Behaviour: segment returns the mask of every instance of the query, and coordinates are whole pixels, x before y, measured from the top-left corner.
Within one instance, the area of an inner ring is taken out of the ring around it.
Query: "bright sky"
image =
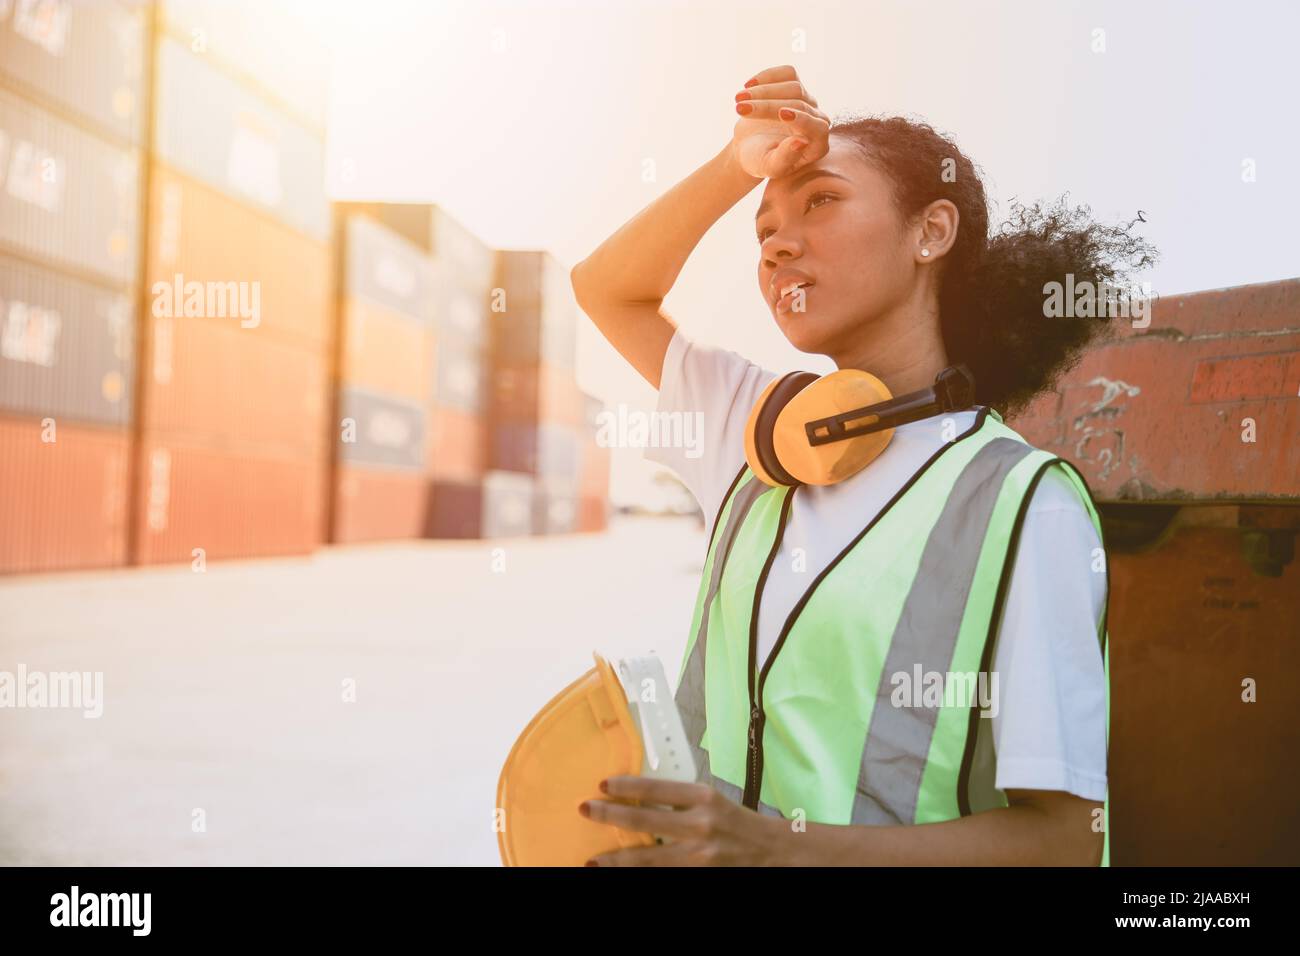
[[[951,134],[984,171],[986,187],[1004,214],[1009,198],[1050,200],[1065,191],[1106,221],[1129,220],[1141,208],[1163,260],[1146,278],[1161,295],[1300,275],[1294,224],[1300,217],[1300,131],[1294,121],[1300,6],[1279,2],[962,2],[954,0],[765,3],[761,2],[411,2],[360,0],[333,8],[338,44],[330,137],[331,189],[336,197],[438,202],[497,248],[548,248],[567,266],[583,258],[622,223],[721,149],[730,138],[735,92],[762,67],[791,62],[826,113],[914,113]],[[758,187],[715,226],[696,249],[665,306],[691,336],[739,351],[772,369],[830,370],[830,360],[798,354],[781,336],[757,289],[752,219],[762,190]],[[579,334],[579,384],[606,400],[653,408],[654,393],[586,322]],[[635,450],[615,454],[615,500],[646,497],[654,467]],[[1257,181],[1243,183],[1242,163],[1254,159]],[[1093,52],[1097,29],[1104,31],[1105,52]],[[657,178],[643,181],[648,159]]]

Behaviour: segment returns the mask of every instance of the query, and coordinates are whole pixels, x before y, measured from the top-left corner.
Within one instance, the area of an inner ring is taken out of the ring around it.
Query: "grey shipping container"
[[[349,462],[380,465],[412,470],[423,470],[426,458],[427,412],[417,405],[357,388],[343,388],[340,392],[340,402],[338,438],[340,459]]]
[[[546,478],[577,482],[580,472],[582,445],[580,433],[576,427],[558,423],[545,422],[538,425],[537,458],[537,474]]]
[[[370,215],[424,249],[463,288],[475,295],[486,294],[493,284],[497,265],[495,251],[443,209],[433,204],[420,203],[347,202],[341,205],[348,211]]]
[[[555,494],[539,488],[534,495],[533,534],[549,534],[568,533],[576,530],[578,513],[578,496],[569,494]]]
[[[577,427],[553,423],[543,423],[539,425],[512,423],[496,423],[492,429],[489,452],[491,465],[495,468],[528,473],[555,487],[571,486],[576,487],[581,475],[582,434]]]
[[[134,379],[134,311],[132,301],[124,294],[0,256],[0,409],[39,416],[124,426],[131,422]]]
[[[147,28],[146,9],[141,5],[102,0],[95,2],[18,2],[0,2],[0,70],[19,88],[33,97],[57,103],[104,133],[138,146],[144,127],[144,74]]]
[[[132,285],[136,277],[139,222],[139,152],[117,147],[59,119],[10,93],[0,90],[0,244],[61,266],[87,270],[120,285]]]
[[[595,430],[600,427],[600,414],[605,410],[605,404],[603,400],[597,397],[583,393],[584,421],[590,429]]]
[[[454,267],[441,260],[434,260],[434,270],[436,294],[434,298],[434,324],[440,335],[452,335],[486,345],[488,334],[489,291],[484,287],[472,286],[464,281],[464,277],[457,273]]]
[[[498,252],[496,279],[490,311],[493,361],[503,364],[528,364],[545,361],[563,368],[574,368],[576,361],[576,326],[578,311],[567,272],[549,253],[537,251],[507,251]],[[498,298],[498,290],[505,294]]]
[[[439,336],[435,342],[436,371],[434,385],[436,403],[449,405],[466,411],[479,412],[484,409],[485,356],[480,346],[474,341],[467,341],[453,334]]]
[[[431,484],[426,522],[425,536],[429,538],[479,538],[482,532],[483,487],[481,481],[466,482],[454,481],[436,481]]]
[[[496,257],[496,266],[492,283],[493,289],[504,289],[508,307],[540,304],[543,292],[543,271],[550,256],[543,251],[527,250],[498,250]]]
[[[462,284],[471,291],[490,287],[494,266],[494,251],[467,228],[441,208],[432,206],[429,213],[432,237],[430,247],[432,254],[458,275]]]
[[[435,302],[435,279],[432,261],[418,247],[386,227],[363,216],[352,215],[346,218],[343,228],[343,240],[345,244],[345,293],[362,297],[428,324],[433,322]]]
[[[528,535],[532,532],[534,483],[528,475],[505,471],[490,471],[485,473],[483,480],[482,536],[488,538]]]
[[[327,115],[331,64],[327,39],[322,29],[327,19],[309,5],[259,0],[166,0],[162,5],[162,27],[195,52],[199,52],[229,73],[260,90],[319,132],[324,130]]]
[[[505,311],[492,313],[491,347],[493,362],[502,365],[534,365],[540,362],[546,362],[558,368],[574,370],[576,363],[576,326],[573,313],[566,314],[558,310],[548,310],[537,304],[522,304],[510,301]]]
[[[170,166],[272,215],[288,225],[324,242],[330,238],[330,217],[324,182],[324,143],[318,134],[258,98],[250,89],[169,37],[159,41],[156,89],[156,152]]]

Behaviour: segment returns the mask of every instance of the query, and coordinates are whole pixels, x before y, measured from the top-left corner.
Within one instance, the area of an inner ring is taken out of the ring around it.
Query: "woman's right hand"
[[[732,150],[740,165],[748,175],[760,178],[776,178],[786,175],[823,157],[828,151],[829,118],[817,108],[816,102],[804,87],[792,66],[782,65],[760,71],[737,97],[736,109],[741,115],[733,130]]]

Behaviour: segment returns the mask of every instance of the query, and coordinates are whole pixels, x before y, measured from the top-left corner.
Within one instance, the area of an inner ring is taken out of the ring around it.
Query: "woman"
[[[1000,420],[1045,389],[1103,327],[1095,318],[1044,318],[1044,282],[1114,281],[1124,266],[1150,262],[1144,242],[1073,212],[1019,209],[1019,228],[990,237],[984,188],[969,158],[928,126],[896,118],[831,124],[789,65],[759,72],[736,97],[740,118],[725,149],[619,229],[571,273],[579,304],[614,347],[659,391],[659,412],[702,412],[705,453],[659,447],[646,454],[676,471],[713,519],[710,546],[676,698],[701,772],[695,785],[617,776],[601,784],[610,797],[578,808],[592,820],[664,837],[662,845],[605,853],[593,865],[772,864],[1104,865],[1108,680],[1104,647],[1107,586],[1099,521],[1085,486],[1071,467],[1029,446]],[[894,396],[927,388],[952,364],[973,372],[975,405],[898,426],[878,458],[836,483],[769,487],[747,463],[745,430],[752,408],[776,377],[733,352],[692,345],[663,311],[662,302],[694,246],[717,219],[766,178],[756,222],[759,286],[779,327],[794,347],[876,375]],[[983,674],[977,703],[920,696],[938,678]]]

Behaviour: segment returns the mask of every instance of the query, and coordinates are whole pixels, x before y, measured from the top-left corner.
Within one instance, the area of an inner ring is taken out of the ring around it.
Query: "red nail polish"
[[[580,814],[585,817],[590,818],[590,808],[588,802],[584,802],[580,805],[579,810]]]
[[[757,83],[757,78],[752,78],[744,84],[744,88],[749,88]]]
[[[608,780],[602,780],[599,785],[599,789],[604,793],[608,793]]]
[[[736,103],[736,108],[739,113],[745,115],[753,111],[753,104],[745,102]]]
[[[737,102],[750,99],[753,97],[748,91],[742,91],[736,94],[735,99]]]
[[[791,109],[787,108],[781,108],[779,111],[779,115],[781,119],[788,121],[794,120],[796,116],[795,112]]]

